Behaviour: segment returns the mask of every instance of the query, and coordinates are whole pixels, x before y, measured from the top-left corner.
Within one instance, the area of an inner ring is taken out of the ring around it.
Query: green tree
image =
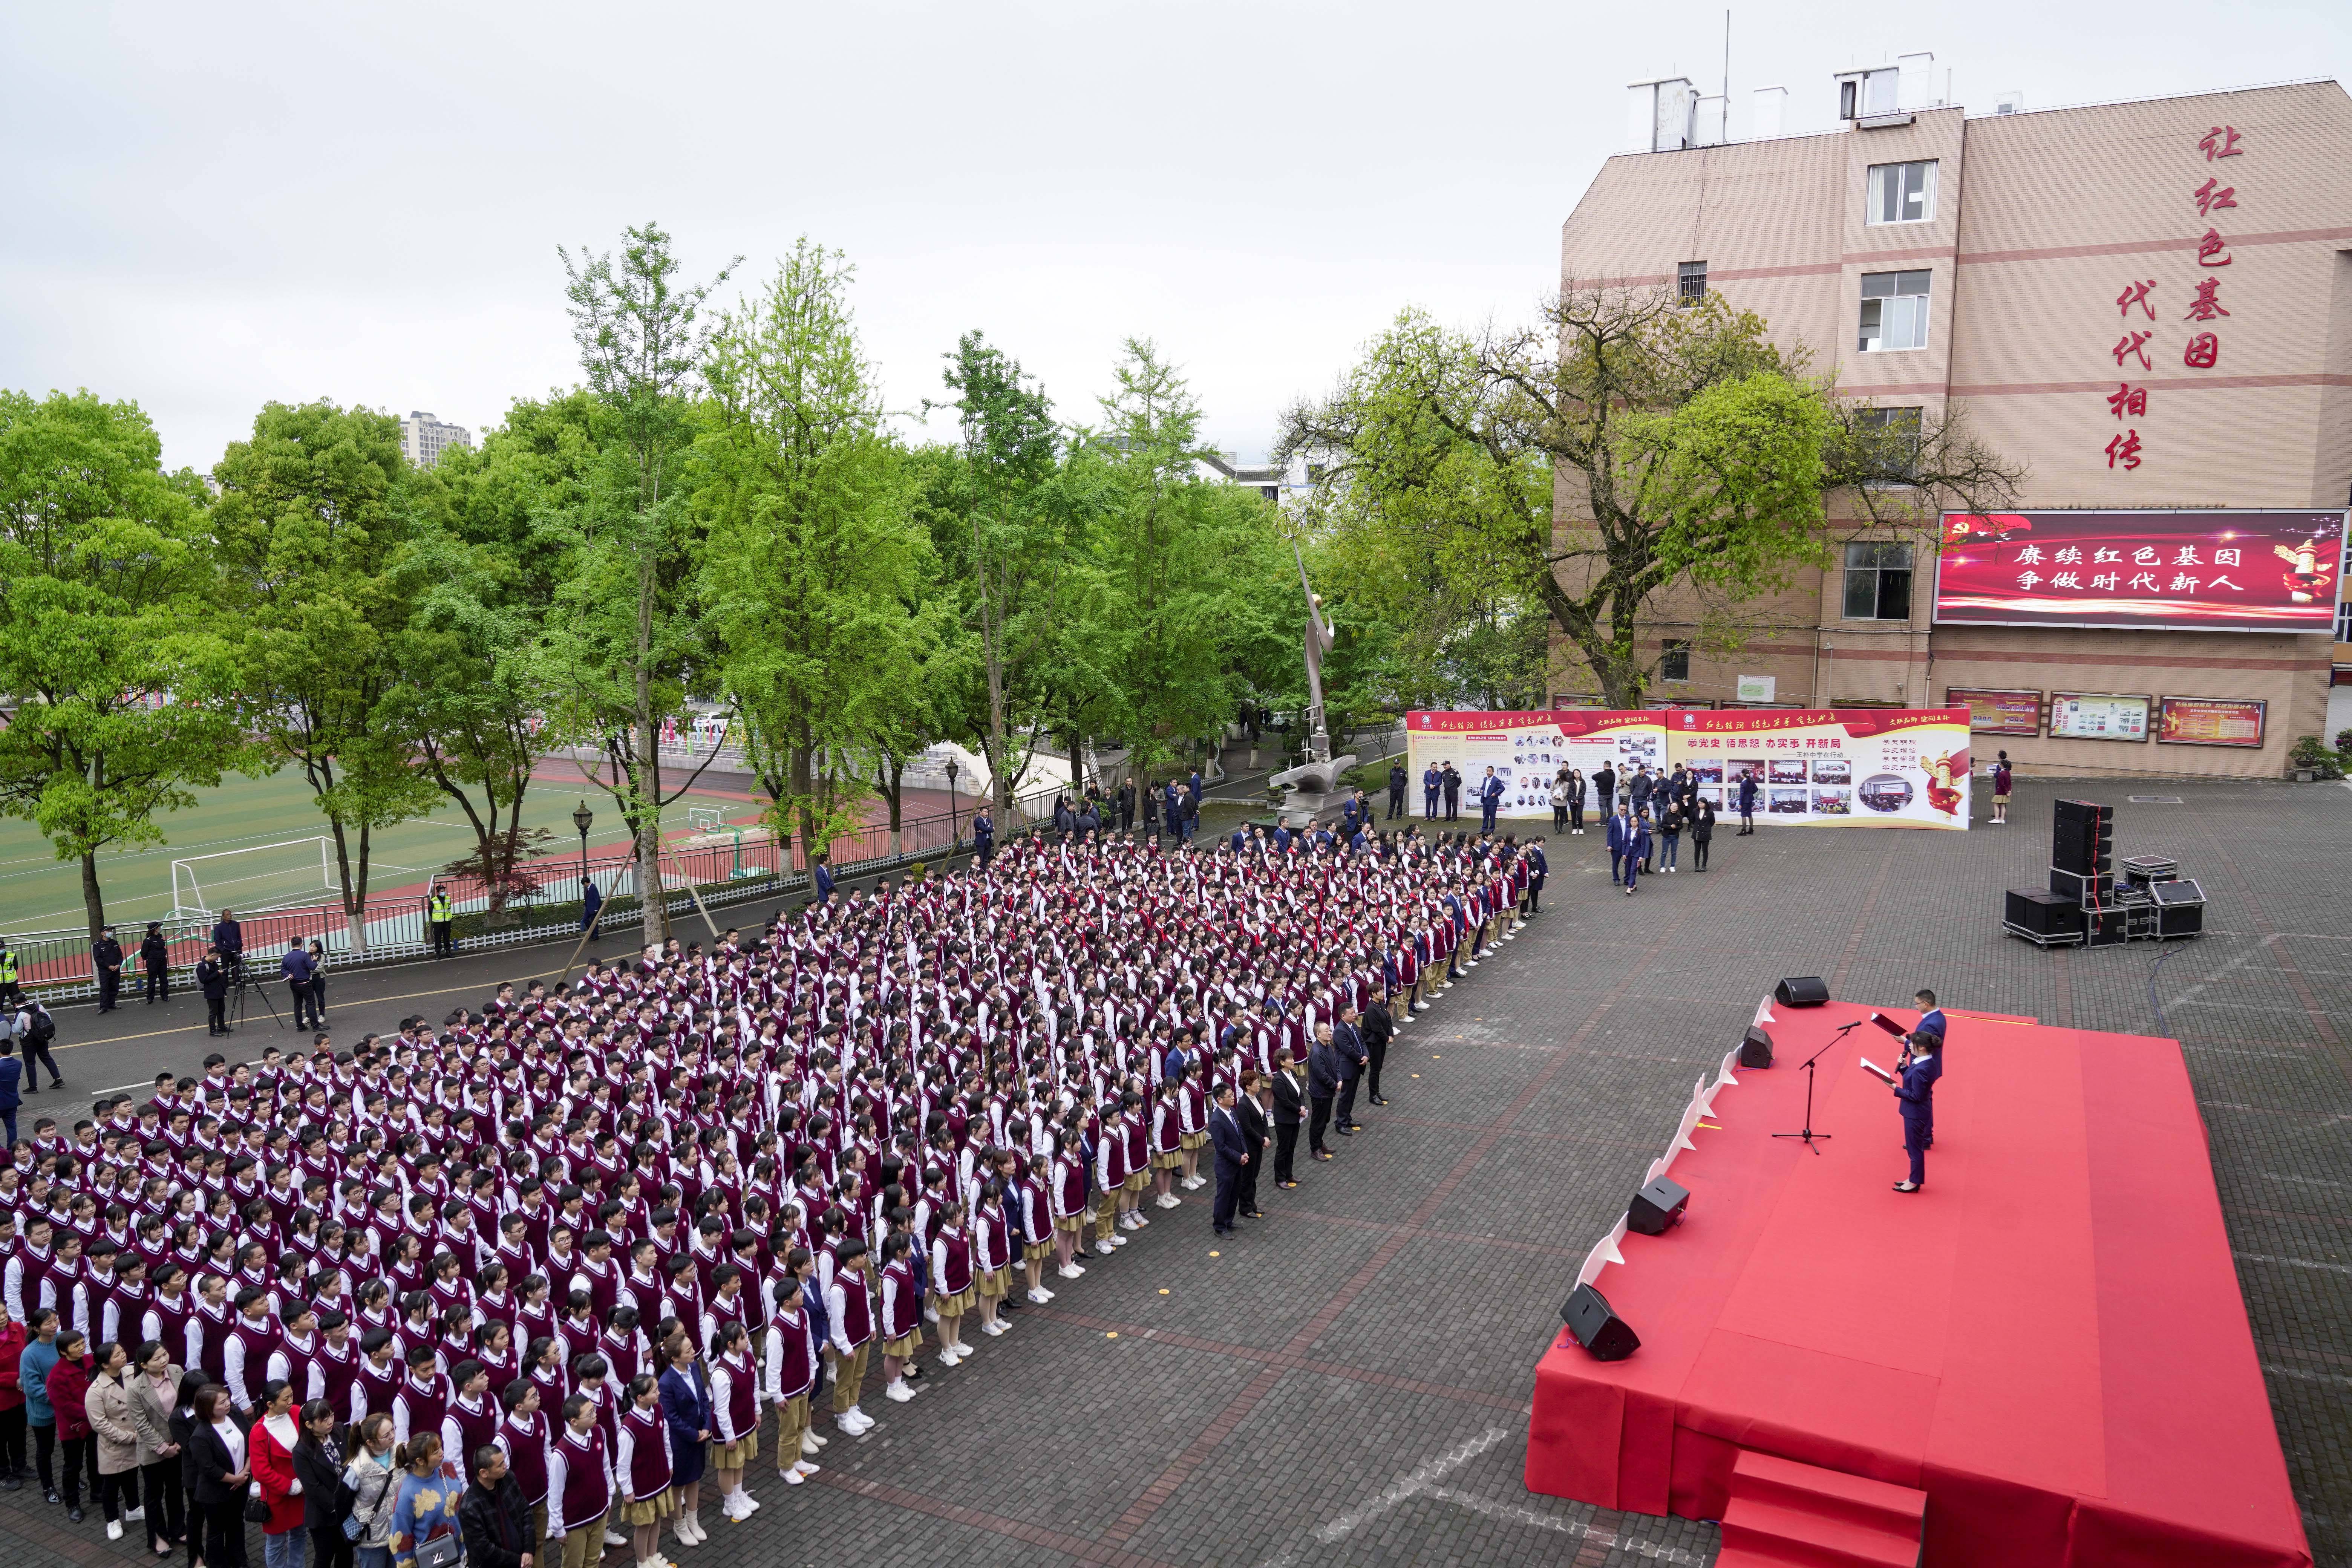
[[[433,810],[436,792],[413,769],[410,748],[385,703],[401,676],[396,649],[409,617],[415,585],[399,568],[415,523],[398,421],[387,414],[321,401],[300,405],[268,404],[257,416],[251,439],[231,443],[213,472],[220,495],[210,514],[223,573],[223,602],[239,619],[236,676],[245,723],[276,759],[299,767],[330,826],[353,950],[366,951],[365,911],[373,831]]]
[[[709,760],[667,788],[658,749],[663,721],[682,712],[689,694],[712,686],[696,585],[694,515],[683,471],[700,423],[694,402],[711,330],[702,314],[710,290],[725,280],[735,262],[706,284],[680,288],[670,237],[655,224],[626,229],[620,253],[564,255],[570,315],[588,387],[604,408],[599,459],[577,500],[539,512],[536,531],[562,563],[536,659],[555,737],[594,749],[601,760],[583,771],[614,800],[633,836],[647,942],[666,942],[668,925],[661,865],[660,811],[689,789]]]
[[[1638,707],[1655,668],[1643,634],[1671,595],[1696,603],[1713,648],[1735,651],[1750,624],[1748,606],[1826,558],[1827,502],[1839,494],[1874,521],[1915,528],[1946,503],[1980,510],[2011,503],[2022,473],[1971,438],[1958,405],[1923,424],[1896,426],[1811,374],[1807,353],[1776,347],[1762,318],[1711,294],[1691,306],[1664,289],[1568,286],[1536,322],[1472,339],[1407,311],[1328,398],[1288,414],[1281,450],[1328,459],[1330,510],[1376,541],[1358,542],[1364,561],[1383,557],[1456,619],[1481,614],[1506,637],[1522,602],[1538,602],[1612,707]],[[1416,627],[1424,653],[1445,636],[1441,624]]]
[[[201,482],[192,472],[163,473],[159,437],[135,404],[108,404],[86,391],[41,398],[0,391],[0,686],[16,700],[0,738],[0,812],[34,821],[61,860],[79,860],[87,922],[93,941],[106,923],[96,857],[105,847],[162,841],[156,814],[194,805],[194,786],[217,784],[224,769],[251,763],[236,715],[220,700],[231,676],[226,643],[216,632]]]
[[[944,636],[945,608],[923,592],[937,572],[929,540],[913,517],[914,478],[905,454],[884,428],[887,412],[858,340],[847,296],[855,271],[844,257],[802,239],[761,291],[722,318],[711,342],[707,376],[714,418],[699,444],[695,506],[707,530],[700,589],[717,646],[719,678],[741,725],[746,752],[771,799],[770,820],[813,858],[841,828],[859,818],[877,761],[892,800],[906,754],[927,742],[926,658]]]
[[[949,578],[961,584],[964,624],[977,638],[980,706],[973,735],[989,766],[998,816],[1008,824],[1012,802],[1034,744],[1036,726],[1016,740],[1014,706],[1023,683],[1038,678],[1063,625],[1055,595],[1074,557],[1073,535],[1083,532],[1085,515],[1062,480],[1063,438],[1044,390],[976,331],[964,333],[942,374],[961,423],[961,443],[952,460],[930,464],[925,509]]]

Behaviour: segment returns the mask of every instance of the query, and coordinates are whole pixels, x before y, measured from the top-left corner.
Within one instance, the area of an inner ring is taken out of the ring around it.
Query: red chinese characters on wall
[[[2231,314],[2219,303],[2218,293],[2221,279],[2209,277],[2194,284],[2194,292],[2189,310],[2184,320],[2195,321],[2208,321]]]

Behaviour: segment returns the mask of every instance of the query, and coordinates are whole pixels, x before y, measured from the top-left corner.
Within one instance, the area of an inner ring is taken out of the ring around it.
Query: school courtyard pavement
[[[1360,1108],[1367,1128],[1290,1193],[1261,1189],[1269,1217],[1222,1244],[1210,1235],[1205,1188],[1077,1280],[952,1371],[933,1364],[915,1403],[866,1399],[878,1424],[863,1440],[835,1436],[813,1483],[793,1489],[758,1474],[759,1514],[730,1525],[708,1507],[709,1549],[665,1548],[686,1567],[797,1563],[1455,1564],[1712,1563],[1713,1525],[1617,1513],[1528,1494],[1520,1482],[1531,1379],[1580,1256],[1617,1215],[1702,1073],[1738,1038],[1760,994],[1781,974],[1821,973],[1842,998],[1898,1004],[1927,984],[1948,1005],[2182,1039],[2209,1130],[2217,1179],[2287,1462],[2319,1563],[2352,1559],[2352,933],[2342,882],[2352,856],[2352,789],[2240,782],[2021,781],[2011,826],[1956,833],[1781,828],[1718,840],[1711,872],[1654,878],[1630,900],[1611,889],[1600,837],[1555,839],[1544,914],[1466,983],[1402,1032],[1386,1071],[1390,1108]],[[2117,805],[2117,854],[2171,853],[2210,896],[2206,936],[2158,947],[2042,952],[2001,933],[2000,891],[2043,881],[2053,799],[2083,795]],[[556,970],[564,953],[543,949],[336,976],[330,1014],[339,1039],[479,999],[499,978]],[[203,1056],[202,1016],[64,1013],[68,1103]],[[0,1545],[26,1563],[130,1561],[140,1531],[113,1545],[26,1491],[0,1496]],[[248,1052],[291,1034],[249,1026],[234,1043]]]

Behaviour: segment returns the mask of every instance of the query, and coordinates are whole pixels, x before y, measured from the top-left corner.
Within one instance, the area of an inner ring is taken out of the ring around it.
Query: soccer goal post
[[[333,861],[331,835],[320,836],[178,858],[172,861],[173,919],[210,918],[225,908],[265,908],[341,889]]]

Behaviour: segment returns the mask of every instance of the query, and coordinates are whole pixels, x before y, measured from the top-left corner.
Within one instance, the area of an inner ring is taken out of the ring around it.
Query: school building
[[[1979,763],[2004,747],[2025,772],[2283,774],[2296,736],[2326,733],[2330,683],[2352,679],[2340,547],[2352,487],[2352,98],[2334,80],[2039,110],[2006,100],[1994,113],[1937,101],[1933,61],[1918,56],[1819,82],[1838,102],[1835,131],[1778,135],[1784,89],[1758,93],[1749,140],[1727,140],[1724,105],[1674,79],[1633,89],[1629,152],[1610,158],[1562,227],[1562,281],[1652,285],[1759,312],[1780,342],[1807,346],[1817,370],[1897,420],[1937,417],[1957,399],[1978,437],[2029,470],[2017,512],[1899,531],[1857,523],[1833,500],[1832,563],[1749,610],[1755,627],[1737,654],[1715,650],[1695,608],[1667,605],[1649,640],[1661,666],[1652,704],[1822,706],[1971,704]],[[1555,641],[1554,704],[1590,702],[1572,648]]]

